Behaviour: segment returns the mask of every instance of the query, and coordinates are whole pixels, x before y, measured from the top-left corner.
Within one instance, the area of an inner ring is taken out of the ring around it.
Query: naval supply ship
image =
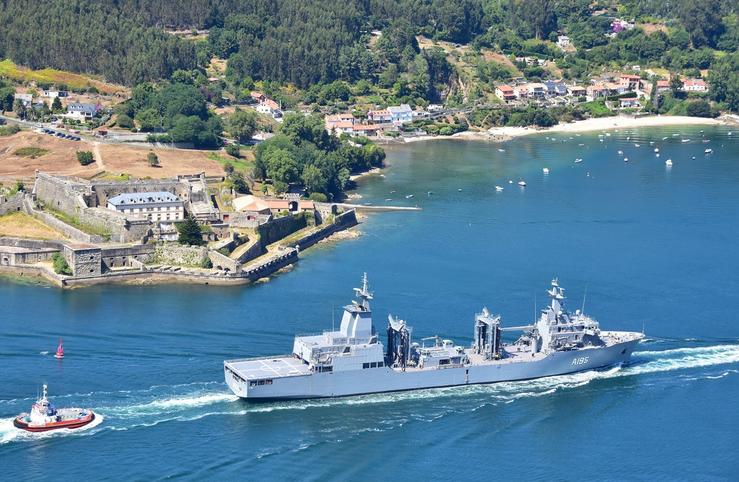
[[[344,307],[340,330],[313,335],[295,337],[292,354],[224,361],[225,381],[237,396],[252,400],[297,399],[332,397],[533,379],[607,367],[628,361],[636,345],[644,336],[642,332],[602,331],[597,321],[578,310],[571,314],[564,307],[564,290],[555,278],[548,291],[549,303],[532,326],[502,327],[500,315],[493,315],[486,307],[474,317],[474,341],[469,349],[455,344],[450,340],[433,337],[421,339],[419,343],[412,340],[412,329],[402,320],[389,315],[386,347],[379,339],[372,322],[370,302],[373,298],[365,274],[361,288],[355,288],[356,300]],[[514,342],[503,343],[503,332],[522,332]]]

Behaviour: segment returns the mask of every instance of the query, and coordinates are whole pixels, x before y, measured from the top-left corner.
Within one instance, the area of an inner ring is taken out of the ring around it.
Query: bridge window
[[[438,364],[441,365],[446,365],[450,364],[450,360],[448,359],[440,359]]]
[[[363,369],[367,369],[370,368],[370,364],[368,363],[363,363]]]

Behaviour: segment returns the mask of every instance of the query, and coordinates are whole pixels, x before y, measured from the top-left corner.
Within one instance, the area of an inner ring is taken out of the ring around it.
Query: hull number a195
[[[576,357],[578,358],[574,358],[572,362],[572,365],[580,365],[587,364],[589,360],[589,357]]]

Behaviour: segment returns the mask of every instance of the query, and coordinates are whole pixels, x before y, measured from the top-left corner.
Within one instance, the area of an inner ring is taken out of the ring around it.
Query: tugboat
[[[82,427],[92,422],[95,418],[95,414],[91,409],[71,408],[61,408],[57,409],[47,398],[47,385],[44,384],[41,398],[36,401],[32,406],[30,414],[24,413],[17,416],[14,420],[14,427],[31,432],[43,432],[61,429],[74,429]]]

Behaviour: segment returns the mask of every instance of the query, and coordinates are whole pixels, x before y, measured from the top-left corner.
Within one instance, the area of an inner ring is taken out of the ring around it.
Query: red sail
[[[64,341],[60,338],[59,344],[55,355],[56,358],[60,358],[64,357],[63,342]]]

